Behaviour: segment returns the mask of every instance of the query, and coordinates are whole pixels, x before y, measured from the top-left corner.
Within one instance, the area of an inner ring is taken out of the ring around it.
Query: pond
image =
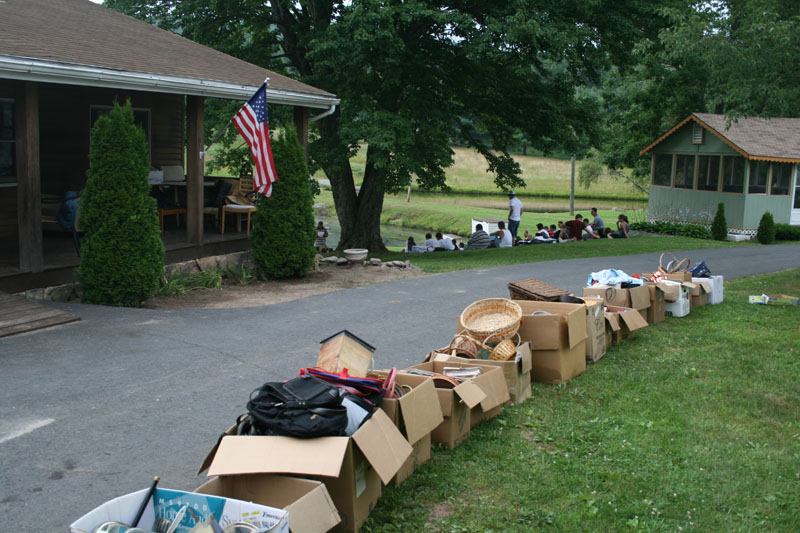
[[[380,225],[381,236],[385,246],[400,247],[405,247],[409,235],[413,235],[418,242],[421,235],[419,230],[387,225]],[[327,241],[329,247],[334,248],[338,244],[341,234],[339,222],[337,217],[323,216],[315,215],[315,222],[322,221],[324,225],[328,230],[329,235]]]

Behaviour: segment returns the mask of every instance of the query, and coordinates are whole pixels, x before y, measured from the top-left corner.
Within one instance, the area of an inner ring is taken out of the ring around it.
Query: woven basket
[[[511,300],[503,298],[490,298],[475,302],[466,308],[461,315],[461,322],[467,333],[482,342],[492,341],[498,342],[510,337],[516,333],[519,327],[522,315],[522,310],[520,306]]]
[[[457,334],[453,339],[446,350],[449,353],[456,356],[471,359],[477,359],[482,343],[479,341],[466,334]]]
[[[558,301],[559,296],[569,294],[569,292],[535,279],[531,279],[521,280],[509,283],[508,287],[511,299],[516,300],[553,301]]]
[[[501,361],[508,361],[516,357],[517,351],[517,344],[510,338],[503,340],[494,347],[489,356],[488,360]],[[517,333],[516,335],[519,341],[519,334]]]

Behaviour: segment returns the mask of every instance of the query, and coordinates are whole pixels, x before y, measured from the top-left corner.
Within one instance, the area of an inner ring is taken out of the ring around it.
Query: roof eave
[[[241,100],[250,98],[259,86],[237,84],[228,82],[112,69],[0,55],[0,77],[19,80],[121,89]],[[275,104],[325,109],[339,104],[340,100],[331,95],[285,90],[268,87],[267,93],[268,101]]]

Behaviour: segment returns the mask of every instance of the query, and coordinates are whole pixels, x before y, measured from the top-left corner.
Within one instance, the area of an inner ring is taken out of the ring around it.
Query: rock
[[[405,264],[405,268],[409,268],[411,267],[411,263],[410,260],[406,260],[404,264]]]
[[[379,258],[372,258],[370,259],[369,260],[369,264],[375,266],[381,266],[382,262]]]
[[[312,205],[313,209],[320,209],[324,208],[326,204],[323,202],[319,202],[321,203],[316,203]]]
[[[44,292],[44,299],[50,301],[65,302],[76,299],[78,296],[78,283],[71,283],[57,286],[47,287]]]
[[[338,258],[336,262],[337,265],[340,266],[349,265],[349,261],[347,259],[343,258]]]
[[[338,263],[340,259],[336,256],[330,256],[323,259],[324,262],[333,264]]]

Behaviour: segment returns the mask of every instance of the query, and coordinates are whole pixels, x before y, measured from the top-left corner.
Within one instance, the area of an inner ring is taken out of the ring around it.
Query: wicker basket
[[[475,302],[466,308],[461,315],[461,322],[467,333],[482,342],[499,342],[514,335],[518,330],[522,315],[522,310],[519,305],[509,299],[501,298],[490,298]]]
[[[446,351],[452,355],[470,359],[477,359],[482,343],[479,341],[466,334],[457,334],[451,342]]]
[[[509,283],[508,287],[511,299],[517,300],[554,301],[558,301],[559,296],[569,294],[569,292],[535,279],[531,279],[521,280]]]
[[[510,338],[503,340],[494,347],[489,356],[488,360],[499,361],[508,361],[517,356],[517,344]],[[520,333],[515,333],[518,338]]]

